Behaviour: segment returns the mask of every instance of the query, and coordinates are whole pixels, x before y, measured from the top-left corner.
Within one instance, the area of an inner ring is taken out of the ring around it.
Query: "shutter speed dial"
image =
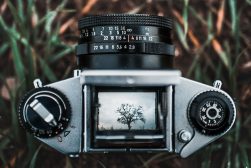
[[[19,119],[22,126],[28,131],[38,137],[47,138],[55,136],[59,134],[66,129],[70,120],[71,114],[71,110],[70,105],[67,99],[61,92],[56,89],[47,87],[40,87],[42,88],[37,88],[28,93],[23,99],[19,107]]]
[[[228,97],[228,96],[221,92],[215,91],[207,91],[201,93],[194,98],[191,103],[189,107],[188,113],[188,117],[191,125],[198,131],[203,134],[206,135],[212,136],[221,134],[227,131],[232,125],[234,121],[236,113],[235,110],[234,106],[232,102]]]

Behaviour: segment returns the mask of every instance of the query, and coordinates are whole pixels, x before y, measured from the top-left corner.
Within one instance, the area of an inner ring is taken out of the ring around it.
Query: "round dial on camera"
[[[64,94],[58,90],[54,88],[44,87],[40,87],[42,88],[37,88],[29,92],[23,99],[20,104],[19,109],[19,119],[22,126],[28,131],[38,137],[45,138],[53,137],[59,134],[66,129],[70,121],[71,113],[71,108],[68,100]]]
[[[234,121],[235,115],[235,109],[233,103],[228,97],[228,96],[221,92],[215,91],[207,91],[201,93],[194,98],[191,102],[188,111],[188,116],[190,123],[196,130],[202,134],[212,136],[221,134],[227,131],[232,125]]]

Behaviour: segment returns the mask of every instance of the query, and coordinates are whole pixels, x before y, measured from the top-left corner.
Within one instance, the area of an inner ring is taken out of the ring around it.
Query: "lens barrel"
[[[110,14],[108,15],[97,15],[85,17],[79,20],[80,39],[76,49],[76,54],[79,68],[82,69],[173,69],[173,64],[174,48],[172,44],[171,34],[172,24],[172,20],[166,17],[148,15],[144,14]]]

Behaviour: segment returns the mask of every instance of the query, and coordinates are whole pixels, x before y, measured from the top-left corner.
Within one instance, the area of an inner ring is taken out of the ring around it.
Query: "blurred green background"
[[[66,1],[52,0],[0,0],[0,117],[0,167],[6,168],[19,167],[56,167],[60,168],[83,167],[128,167],[157,168],[161,167],[180,168],[219,168],[249,168],[251,163],[251,51],[251,0],[245,0],[175,0],[171,1],[163,0],[89,0],[82,1],[78,0]],[[142,13],[171,16],[174,18],[173,40],[176,46],[175,57],[175,67],[182,70],[183,76],[211,85],[215,79],[223,80],[223,89],[233,96],[238,107],[236,123],[229,133],[215,142],[186,159],[182,159],[175,155],[166,153],[150,154],[83,154],[78,158],[72,159],[40,143],[31,136],[25,133],[18,123],[17,112],[18,102],[21,96],[33,88],[32,83],[35,78],[39,77],[45,84],[64,79],[72,75],[72,70],[77,67],[74,52],[74,48],[78,40],[77,20],[81,17],[92,14],[103,14],[106,13]]]

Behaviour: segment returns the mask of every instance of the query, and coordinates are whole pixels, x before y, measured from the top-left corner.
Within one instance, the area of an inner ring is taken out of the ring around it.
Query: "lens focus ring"
[[[172,29],[172,20],[166,17],[156,16],[149,15],[145,14],[136,14],[132,15],[124,14],[109,14],[107,15],[102,15],[90,16],[83,18],[79,20],[79,29],[81,29],[85,27],[90,27],[104,25],[139,25],[150,26],[163,27],[167,28]]]

